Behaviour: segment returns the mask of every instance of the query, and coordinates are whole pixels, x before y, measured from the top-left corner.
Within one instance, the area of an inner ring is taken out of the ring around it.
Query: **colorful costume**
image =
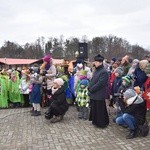
[[[13,103],[17,103],[24,104],[23,96],[20,94],[19,85],[20,85],[20,81],[19,76],[17,71],[13,71],[11,77],[11,79],[9,81],[9,87],[8,85],[9,91],[9,100]]]
[[[6,75],[0,75],[0,108],[7,108],[8,106],[8,94],[7,83],[8,79]]]

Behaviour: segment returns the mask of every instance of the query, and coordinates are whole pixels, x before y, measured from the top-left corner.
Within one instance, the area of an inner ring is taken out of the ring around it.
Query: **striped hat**
[[[123,80],[128,84],[132,83],[131,82],[131,77],[127,75],[123,77],[122,76],[122,80]]]

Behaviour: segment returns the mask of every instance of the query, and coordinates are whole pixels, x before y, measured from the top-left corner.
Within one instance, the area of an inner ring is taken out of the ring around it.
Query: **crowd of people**
[[[136,138],[139,134],[139,126],[144,124],[146,121],[146,112],[150,110],[150,98],[149,94],[150,86],[150,56],[147,56],[144,60],[132,59],[127,55],[120,59],[113,58],[109,61],[99,54],[94,57],[94,62],[92,68],[88,67],[88,63],[81,59],[77,59],[72,72],[68,72],[68,66],[65,64],[58,66],[53,65],[52,58],[49,54],[43,57],[43,64],[40,66],[36,66],[29,68],[23,68],[21,71],[20,68],[14,69],[8,69],[4,68],[0,73],[0,108],[32,107],[31,116],[37,116],[41,115],[41,107],[49,107],[45,113],[45,118],[50,120],[53,123],[58,122],[62,120],[70,105],[75,105],[77,109],[79,119],[92,121],[92,124],[100,128],[106,128],[109,124],[109,117],[106,102],[107,100],[109,102],[109,106],[115,109],[115,114],[113,121],[117,124],[124,127],[128,127],[130,132],[126,137],[127,139]]]

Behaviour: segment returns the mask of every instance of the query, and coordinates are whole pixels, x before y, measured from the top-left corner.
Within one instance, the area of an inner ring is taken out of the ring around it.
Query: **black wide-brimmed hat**
[[[103,62],[104,58],[104,57],[99,54],[95,56],[94,59],[96,61]]]

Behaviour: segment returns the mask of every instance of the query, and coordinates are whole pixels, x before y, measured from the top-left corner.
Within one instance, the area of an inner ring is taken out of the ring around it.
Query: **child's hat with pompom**
[[[86,76],[87,75],[87,71],[85,70],[80,70],[79,74],[80,72],[80,75]]]
[[[128,84],[132,83],[131,82],[131,77],[127,75],[123,77],[122,76],[122,80],[123,80]]]
[[[80,81],[82,82],[79,84],[83,85],[88,86],[88,80],[84,79]]]

